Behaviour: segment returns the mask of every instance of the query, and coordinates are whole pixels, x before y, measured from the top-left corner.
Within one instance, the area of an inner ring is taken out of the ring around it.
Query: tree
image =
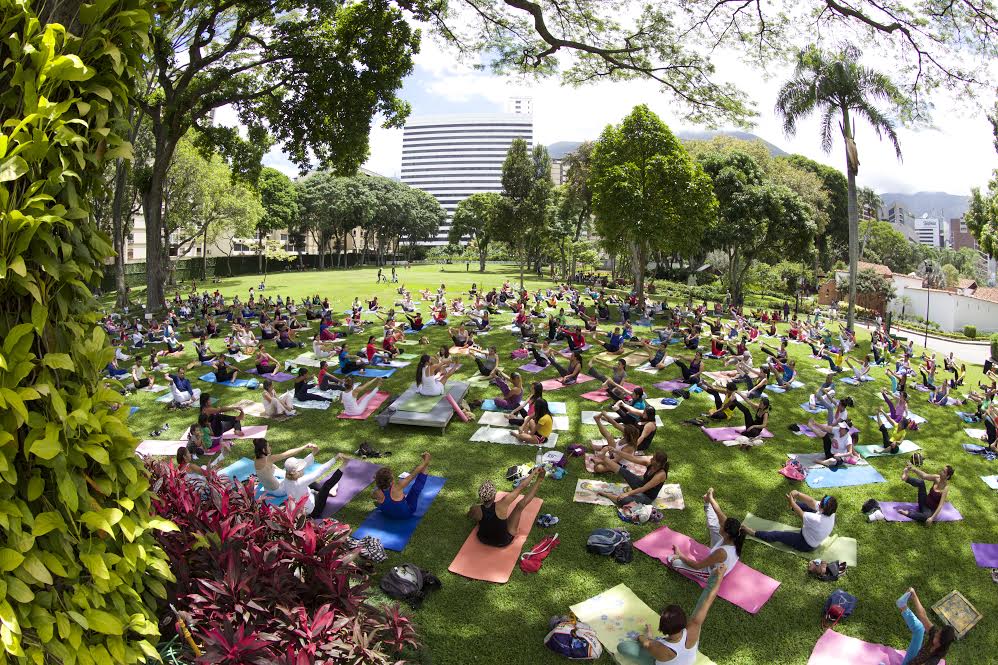
[[[888,222],[878,221],[862,221],[860,225],[860,235],[863,241],[860,251],[860,260],[886,265],[896,274],[905,274],[915,269],[917,262],[912,244],[904,235]]]
[[[576,150],[563,157],[563,168],[566,176],[561,204],[558,210],[558,215],[564,225],[571,224],[572,229],[569,246],[572,265],[568,268],[567,280],[573,280],[577,270],[577,249],[584,233],[588,233],[592,218],[592,191],[589,184],[591,159],[593,143],[586,140]]]
[[[850,289],[848,303],[847,328],[853,329],[856,293],[855,288],[859,250],[856,178],[859,167],[858,153],[854,139],[854,116],[865,118],[873,127],[879,136],[886,136],[891,142],[899,159],[901,152],[893,120],[876,107],[875,102],[885,102],[904,114],[910,114],[912,109],[910,103],[887,76],[859,64],[859,51],[849,46],[836,53],[826,52],[812,46],[800,52],[793,78],[781,87],[775,109],[784,117],[784,130],[789,136],[795,133],[798,122],[815,111],[822,114],[821,127],[822,148],[827,152],[832,148],[832,122],[836,113],[841,115],[839,126],[846,150],[848,196]]]
[[[485,272],[485,268],[489,244],[493,238],[496,230],[503,204],[502,196],[494,192],[483,192],[473,194],[459,203],[455,210],[449,235],[449,243],[457,245],[463,238],[468,237],[474,241],[478,253],[479,267],[479,272]]]
[[[201,146],[216,149],[232,166],[238,177],[256,182],[262,156],[270,146],[272,133],[298,167],[307,168],[313,155],[320,163],[349,174],[367,157],[370,125],[375,114],[383,114],[386,125],[397,126],[405,119],[410,107],[395,95],[404,77],[412,71],[412,54],[419,49],[419,33],[408,22],[400,8],[385,0],[345,3],[334,0],[296,0],[282,4],[258,0],[209,0],[196,4],[165,5],[149,34],[152,54],[149,63],[158,89],[137,101],[150,123],[155,147],[142,197],[147,234],[147,306],[154,311],[162,308],[166,257],[163,239],[163,187],[178,143],[191,127],[199,130]],[[248,133],[244,140],[235,128],[210,125],[214,110],[232,105]],[[419,7],[413,7],[417,18],[426,16]]]
[[[819,178],[828,197],[828,206],[824,209],[828,220],[823,229],[819,225],[819,234],[816,244],[820,264],[827,271],[837,259],[847,257],[849,230],[848,203],[848,183],[841,171],[809,159],[803,156],[794,154],[784,159],[799,169],[810,171]]]
[[[956,288],[959,284],[961,277],[959,269],[953,265],[948,263],[941,266],[941,271],[945,279],[944,286],[947,288]]]
[[[867,268],[857,272],[856,287],[858,293],[874,296],[882,299],[886,304],[893,300],[897,295],[892,282],[872,269]],[[848,278],[846,283],[839,286],[845,289],[849,289]]]
[[[697,249],[716,220],[717,204],[709,177],[662,121],[643,104],[635,108],[618,126],[607,126],[594,146],[590,162],[593,209],[597,233],[617,246],[627,246],[639,301],[643,302],[645,272],[653,247],[672,253],[685,254]]]
[[[535,146],[531,152],[523,139],[513,139],[502,168],[503,202],[500,212],[498,229],[515,251],[520,270],[520,288],[524,283],[524,267],[531,259],[530,252],[536,250],[540,243],[548,213],[548,203],[552,186],[550,178],[550,159],[544,146]]]
[[[860,217],[865,220],[875,220],[879,219],[879,211],[883,204],[881,197],[873,190],[867,187],[860,187],[857,192],[857,201]]]
[[[135,450],[137,443],[125,423],[128,409],[101,371],[115,355],[102,328],[96,325],[100,307],[91,292],[113,250],[109,237],[95,225],[90,206],[92,193],[109,164],[132,153],[127,140],[127,97],[141,71],[144,39],[150,20],[149,5],[141,0],[121,0],[111,3],[4,2],[3,10],[3,56],[0,60],[0,117],[4,118],[0,164],[0,314],[0,488],[3,576],[0,592],[0,659],[3,663],[146,662],[155,658],[159,631],[156,607],[174,576],[153,532],[176,527],[150,514],[151,487]]]
[[[262,251],[268,246],[263,240],[265,236],[276,230],[282,229],[291,230],[298,216],[297,190],[290,178],[276,169],[270,167],[266,167],[261,170],[258,186],[259,194],[264,213],[256,225],[258,242]],[[266,274],[266,266],[263,259],[271,257],[266,251],[261,252],[261,271]]]

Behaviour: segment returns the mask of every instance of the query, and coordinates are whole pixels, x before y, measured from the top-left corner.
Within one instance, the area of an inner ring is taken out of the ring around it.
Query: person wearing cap
[[[326,476],[336,463],[347,459],[343,454],[339,454],[310,472],[306,473],[307,469],[314,464],[314,456],[311,452],[303,459],[289,456],[284,463],[285,474],[278,487],[278,493],[286,494],[289,502],[297,505],[313,519],[321,518],[329,496],[336,496],[336,486],[343,474],[342,469],[337,469],[319,485],[318,480]]]
[[[392,519],[407,519],[413,516],[416,510],[420,496],[428,477],[426,473],[431,461],[431,455],[427,452],[423,452],[421,463],[414,468],[411,473],[396,483],[392,470],[386,466],[379,468],[375,476],[375,482],[374,499],[377,507],[385,517]],[[405,492],[405,488],[409,488],[409,493]]]
[[[520,520],[524,509],[535,497],[545,476],[544,467],[537,467],[511,491],[498,501],[496,488],[491,481],[486,481],[479,487],[479,502],[470,508],[468,514],[478,525],[477,536],[481,543],[495,547],[506,547],[512,542],[519,528]],[[517,500],[523,494],[522,499]]]
[[[840,421],[834,426],[819,424],[812,419],[808,421],[808,426],[814,433],[822,433],[825,459],[816,462],[826,467],[833,468],[842,464],[854,464],[858,460],[855,452],[850,423],[844,419]]]
[[[252,441],[254,445],[254,467],[258,482],[268,491],[276,493],[280,484],[277,478],[276,464],[305,451],[313,453],[319,449],[315,443],[310,443],[279,454],[273,454],[266,438],[257,438]]]
[[[746,535],[754,537],[765,542],[781,543],[802,552],[810,552],[818,548],[834,530],[837,501],[834,497],[826,495],[820,501],[796,490],[793,490],[786,495],[790,508],[802,518],[803,524],[799,531],[757,531],[743,524],[742,529]]]

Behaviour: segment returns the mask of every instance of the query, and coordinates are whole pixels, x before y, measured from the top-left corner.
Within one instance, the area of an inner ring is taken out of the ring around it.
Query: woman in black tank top
[[[487,545],[495,547],[503,547],[510,544],[514,537],[509,532],[507,523],[509,519],[500,519],[496,513],[495,503],[491,504],[481,506],[482,515],[479,521],[478,536],[479,541]]]
[[[545,476],[544,467],[537,467],[511,492],[507,493],[497,501],[497,493],[494,484],[487,480],[479,489],[480,503],[472,506],[467,514],[478,523],[477,537],[481,543],[495,547],[505,547],[510,545],[519,530],[521,516],[526,506],[532,502]]]

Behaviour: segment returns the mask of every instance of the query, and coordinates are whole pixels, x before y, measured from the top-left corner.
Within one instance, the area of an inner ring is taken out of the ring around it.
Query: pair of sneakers
[[[536,522],[539,526],[544,527],[550,527],[555,525],[559,523],[559,518],[551,514],[546,513],[546,514],[541,515],[537,518]]]

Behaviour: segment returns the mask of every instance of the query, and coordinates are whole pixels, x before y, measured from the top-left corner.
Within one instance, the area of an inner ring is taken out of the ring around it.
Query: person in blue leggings
[[[431,460],[431,455],[425,451],[422,455],[422,460],[405,479],[396,482],[392,470],[387,467],[382,467],[376,472],[374,498],[377,506],[386,518],[403,520],[412,517],[415,513],[420,496],[428,477],[426,472]],[[404,490],[411,485],[407,495]]]
[[[956,638],[955,629],[949,625],[938,627],[931,624],[915,590],[912,586],[897,600],[897,605],[911,633],[911,638],[901,665],[937,665],[947,653],[949,647]]]

